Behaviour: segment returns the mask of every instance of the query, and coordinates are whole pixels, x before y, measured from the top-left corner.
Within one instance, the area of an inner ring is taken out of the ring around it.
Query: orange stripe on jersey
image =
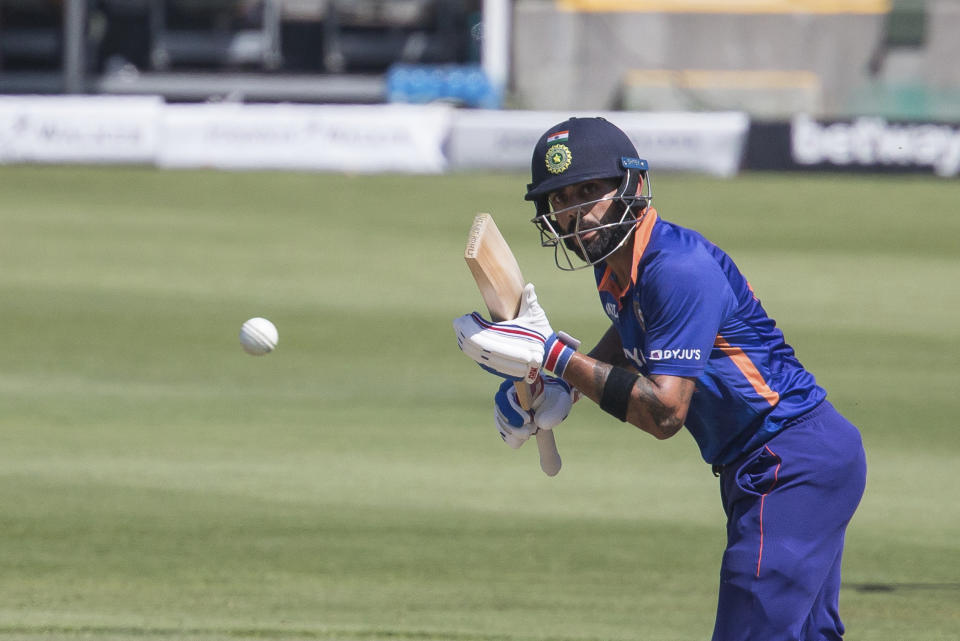
[[[649,242],[653,228],[658,216],[656,210],[650,207],[645,215],[638,225],[635,232],[632,260],[631,279],[635,279],[637,274],[637,268]],[[622,286],[617,282],[611,268],[608,266],[598,286],[598,290],[611,293],[620,305],[620,300],[626,291],[635,284],[634,280]]]
[[[757,393],[768,402],[771,406],[776,405],[779,400],[779,394],[770,388],[750,358],[741,348],[730,345],[722,336],[717,335],[714,346],[731,359]]]

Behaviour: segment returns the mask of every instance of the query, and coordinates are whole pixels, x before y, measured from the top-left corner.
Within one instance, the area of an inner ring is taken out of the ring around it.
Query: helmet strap
[[[545,195],[535,199],[535,203],[536,211],[537,216],[541,216],[546,215],[550,213],[550,207],[547,195]]]

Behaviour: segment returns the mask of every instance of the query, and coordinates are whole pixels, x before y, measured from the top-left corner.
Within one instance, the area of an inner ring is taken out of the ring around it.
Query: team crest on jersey
[[[572,154],[569,148],[563,144],[554,144],[547,150],[545,158],[546,167],[549,172],[555,174],[559,174],[568,169],[572,161]]]
[[[615,320],[618,318],[617,307],[615,303],[611,302],[607,302],[604,307],[605,311],[609,318]]]
[[[639,299],[634,296],[633,303],[633,310],[636,318],[640,326],[641,330],[645,332],[645,320],[642,312],[640,308]]]

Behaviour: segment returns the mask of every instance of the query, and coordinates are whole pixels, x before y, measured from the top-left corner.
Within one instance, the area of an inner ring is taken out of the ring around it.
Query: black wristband
[[[609,413],[621,421],[626,421],[628,404],[631,392],[639,376],[629,370],[615,366],[611,370],[605,381],[600,402],[600,408]]]

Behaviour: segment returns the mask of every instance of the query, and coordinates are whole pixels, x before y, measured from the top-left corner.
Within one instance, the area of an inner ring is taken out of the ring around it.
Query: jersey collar
[[[621,299],[636,283],[638,265],[649,243],[652,231],[658,217],[656,210],[651,207],[646,212],[646,214],[638,224],[634,233],[631,272],[631,281],[622,286],[618,283],[611,268],[607,266],[598,286],[598,291],[610,293],[618,303],[618,309],[622,304]]]

